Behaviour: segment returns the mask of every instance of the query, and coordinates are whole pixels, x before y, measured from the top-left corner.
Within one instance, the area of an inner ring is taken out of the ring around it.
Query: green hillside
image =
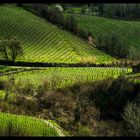
[[[68,134],[54,122],[50,120],[44,120],[31,117],[27,116],[15,115],[11,114],[3,113],[0,112],[0,136],[65,136]]]
[[[95,38],[96,37],[99,35],[107,34],[113,32],[117,33],[123,38],[125,39],[128,44],[128,45],[132,47],[135,54],[137,58],[140,58],[140,26],[140,22],[138,21],[134,21],[116,20],[110,19],[101,17],[93,16],[86,15],[74,14],[74,16],[77,20],[79,25],[81,28],[91,32]],[[69,15],[71,14],[67,14],[65,15]]]
[[[112,61],[112,57],[109,56],[96,49],[91,47],[88,43],[73,35],[67,32],[62,30],[57,27],[25,10],[19,7],[11,6],[0,6],[0,26],[1,30],[0,33],[0,37],[11,37],[16,36],[21,42],[22,47],[23,45],[24,51],[24,58],[19,58],[17,59],[21,61],[40,62],[54,62],[73,63],[83,62],[102,63],[108,63]]]

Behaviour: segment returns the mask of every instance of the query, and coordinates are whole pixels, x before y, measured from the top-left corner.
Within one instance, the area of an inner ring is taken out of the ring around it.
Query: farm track
[[[33,71],[38,70],[42,70],[42,68],[29,68],[31,69],[26,69],[13,71],[11,72],[12,71],[1,73],[0,72],[0,76],[4,76],[8,75],[15,74],[22,72]]]

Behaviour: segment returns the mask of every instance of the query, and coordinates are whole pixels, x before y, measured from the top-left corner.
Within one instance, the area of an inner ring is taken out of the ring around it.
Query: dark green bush
[[[101,50],[114,57],[121,58],[127,58],[129,56],[130,50],[129,52],[129,47],[126,43],[119,35],[115,33],[110,33],[112,34],[107,34],[98,36],[97,41],[97,45],[96,43],[97,48]]]
[[[121,77],[115,80],[106,80],[96,83],[95,84],[92,91],[89,93],[91,93],[90,96],[91,102],[92,102],[97,106],[95,107],[99,108],[101,114],[101,118],[106,119],[111,119],[120,120],[121,118],[121,114],[123,111],[124,106],[126,105],[128,101],[132,101],[137,95],[137,93],[135,91],[134,83],[130,82],[128,79]]]

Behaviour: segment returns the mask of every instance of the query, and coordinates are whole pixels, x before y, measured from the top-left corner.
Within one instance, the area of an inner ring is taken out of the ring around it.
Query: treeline
[[[130,55],[130,48],[126,42],[119,35],[113,32],[111,33],[98,36],[96,46],[99,50],[101,50],[110,55],[117,58],[128,58]]]
[[[1,58],[5,58],[3,59],[7,61],[10,60],[12,60],[12,62],[15,62],[15,59],[20,56],[23,56],[23,50],[20,42],[17,38],[16,40],[16,37],[12,37],[14,38],[0,38],[0,52]]]
[[[126,60],[118,61],[106,64],[104,63],[100,64],[88,63],[51,63],[45,62],[47,63],[41,62],[30,62],[18,61],[14,62],[10,60],[0,60],[0,64],[2,65],[11,66],[17,66],[32,67],[132,67],[134,70],[134,72],[139,72],[140,70],[139,66],[140,62],[139,61],[137,62],[129,60],[127,62]]]
[[[123,19],[132,20],[140,20],[140,4],[97,4],[98,8],[99,15],[102,16],[108,17],[111,18]]]
[[[122,3],[124,4],[120,3],[119,4],[117,3],[110,4],[100,3],[86,3],[82,4],[63,4],[63,8],[64,6],[69,12],[74,13],[75,13],[75,10],[72,8],[80,8],[82,9],[78,12],[81,14],[93,15],[102,16],[110,18],[120,19],[133,20],[140,20],[140,4],[136,3],[137,4],[131,3],[132,4],[128,3]],[[71,10],[68,10],[69,9]]]

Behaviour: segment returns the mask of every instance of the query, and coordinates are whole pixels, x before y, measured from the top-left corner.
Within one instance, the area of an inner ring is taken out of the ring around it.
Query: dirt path
[[[59,135],[59,136],[64,137],[66,135],[55,125],[54,125],[51,123],[45,120],[44,121],[45,123],[52,128],[56,130]]]

